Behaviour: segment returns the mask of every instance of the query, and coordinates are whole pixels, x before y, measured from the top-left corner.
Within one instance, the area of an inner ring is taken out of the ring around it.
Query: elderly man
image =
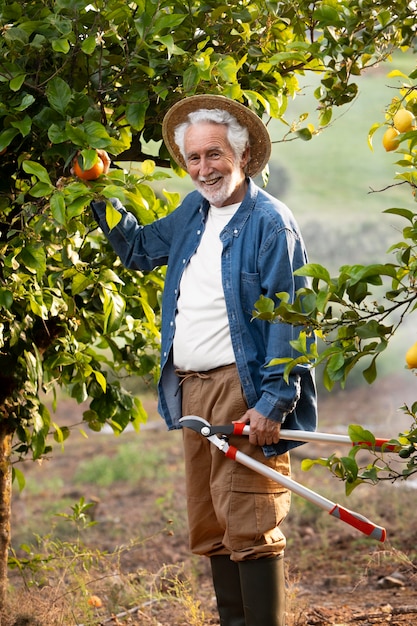
[[[256,186],[252,179],[266,166],[272,149],[268,131],[259,117],[242,105],[221,96],[203,95],[182,99],[168,111],[163,123],[164,141],[175,161],[188,172],[196,188],[172,214],[143,227],[115,199],[113,203],[123,218],[110,232],[105,219],[105,203],[92,203],[97,221],[126,267],[144,270],[167,264],[162,310],[161,375],[158,388],[160,411],[170,429],[178,428],[181,415],[199,415],[214,425],[237,422],[250,423],[250,438],[239,438],[239,449],[284,474],[290,474],[289,449],[298,444],[280,440],[280,427],[314,430],[316,426],[316,396],[312,370],[303,364],[293,369],[288,381],[283,378],[283,365],[269,365],[274,357],[295,356],[290,343],[299,332],[288,324],[272,324],[251,318],[254,305],[261,294],[276,300],[278,292],[288,292],[291,298],[306,282],[292,273],[306,262],[306,253],[300,232],[289,208]],[[187,428],[183,432],[190,542],[193,553],[209,556],[221,626],[285,626],[284,536],[280,527],[290,508],[290,493],[276,483],[227,458],[199,434]]]

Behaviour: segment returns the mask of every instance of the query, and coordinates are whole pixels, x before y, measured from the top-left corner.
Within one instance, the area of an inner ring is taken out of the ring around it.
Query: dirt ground
[[[383,486],[358,488],[358,494],[345,499],[343,484],[332,478],[324,468],[302,473],[299,463],[303,457],[326,456],[336,450],[320,449],[308,444],[292,456],[293,477],[300,482],[373,520],[387,529],[386,543],[370,539],[348,525],[305,503],[297,495],[293,500],[293,508],[284,525],[287,541],[286,562],[288,597],[288,626],[332,626],[384,624],[410,626],[417,623],[417,531],[414,489],[388,484]],[[82,497],[96,504],[90,512],[96,523],[91,530],[92,541],[102,550],[113,551],[115,546],[139,536],[140,543],[120,556],[120,569],[125,575],[138,576],[144,570],[153,572],[160,588],[169,587],[170,572],[180,572],[185,576],[191,575],[193,600],[200,607],[201,623],[217,626],[218,621],[207,559],[190,556],[188,550],[180,432],[167,433],[151,400],[147,408],[152,418],[139,433],[126,433],[117,438],[110,434],[89,433],[88,439],[75,432],[66,443],[64,452],[55,452],[51,460],[41,465],[30,464],[23,469],[28,479],[41,483],[47,475],[61,476],[61,482],[56,489],[56,497],[75,501]],[[395,437],[407,424],[398,413],[398,407],[415,399],[415,377],[410,384],[383,380],[370,388],[324,395],[320,402],[320,430],[345,432],[348,424],[370,422],[378,436]],[[108,488],[74,482],[74,477],[86,461],[105,455],[112,463],[122,443],[137,440],[138,452],[149,466],[151,458],[160,469],[134,480],[115,482]],[[107,612],[105,605],[99,612],[96,624],[120,626],[124,624],[138,625],[189,626],[192,620],[184,616],[184,606],[159,597],[141,602],[115,615]],[[47,487],[38,494],[15,494],[13,509],[14,546],[21,542],[20,530],[32,520],[44,520],[43,503],[50,495]],[[81,408],[65,403],[60,408],[59,420],[61,424],[78,421]]]

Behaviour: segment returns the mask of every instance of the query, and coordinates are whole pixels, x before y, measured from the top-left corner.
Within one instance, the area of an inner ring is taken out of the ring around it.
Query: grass
[[[27,465],[27,485],[37,485],[22,494],[25,507],[24,515],[15,510],[13,542],[17,565],[11,572],[10,615],[1,626],[16,626],[10,616],[30,615],[32,621],[22,622],[32,626],[96,625],[112,614],[121,616],[120,623],[180,626],[213,623],[214,603],[206,561],[188,554],[187,528],[180,433],[168,433],[164,430],[149,428],[139,433],[126,433],[118,437],[94,433],[80,444],[75,434],[66,442],[64,455],[57,454],[49,463]],[[299,587],[316,571],[323,571],[330,581],[332,575],[348,581],[365,579],[369,573],[388,571],[400,563],[402,568],[411,569],[415,554],[415,539],[404,511],[408,511],[413,491],[388,485],[359,487],[348,499],[344,494],[344,485],[321,467],[302,473],[298,457],[293,455],[293,478],[324,496],[387,527],[390,540],[383,550],[343,522],[334,518],[302,498],[294,495],[291,511],[283,527],[287,540],[288,597],[291,604],[292,626],[306,624],[300,607],[304,601]],[[340,406],[340,414],[331,418],[343,424],[349,413],[347,406]],[[102,601],[102,607],[90,606],[89,599],[96,594]],[[93,495],[99,495],[98,510],[88,508]],[[336,549],[338,556],[329,567],[329,557]],[[125,621],[127,611],[131,611],[130,621]],[[104,484],[97,484],[104,477]]]
[[[136,484],[146,481],[152,482],[166,478],[168,471],[166,467],[163,453],[157,449],[143,451],[139,455],[136,441],[121,444],[114,457],[110,459],[104,455],[97,455],[81,462],[74,476],[74,484],[79,485],[94,484],[100,487],[108,487],[117,482],[121,481]]]

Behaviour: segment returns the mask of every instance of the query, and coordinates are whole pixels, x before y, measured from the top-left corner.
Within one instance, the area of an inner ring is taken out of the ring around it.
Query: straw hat
[[[226,110],[235,117],[240,124],[248,129],[250,145],[250,160],[246,167],[246,175],[254,177],[262,171],[268,162],[271,152],[271,141],[267,128],[259,117],[247,107],[226,97],[218,95],[197,95],[182,99],[172,106],[166,114],[163,121],[162,130],[163,138],[166,146],[175,162],[183,169],[187,169],[184,159],[174,139],[174,133],[177,126],[186,121],[189,113],[201,109],[219,109]]]

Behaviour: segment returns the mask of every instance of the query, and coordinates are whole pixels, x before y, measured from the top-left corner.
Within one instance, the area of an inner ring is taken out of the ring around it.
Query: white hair
[[[200,109],[188,114],[188,120],[182,123],[175,128],[174,137],[176,143],[185,161],[186,161],[185,146],[185,133],[191,125],[208,122],[227,126],[227,139],[234,153],[239,160],[242,157],[245,150],[249,145],[249,133],[247,128],[240,125],[234,116],[227,111],[222,109]]]

